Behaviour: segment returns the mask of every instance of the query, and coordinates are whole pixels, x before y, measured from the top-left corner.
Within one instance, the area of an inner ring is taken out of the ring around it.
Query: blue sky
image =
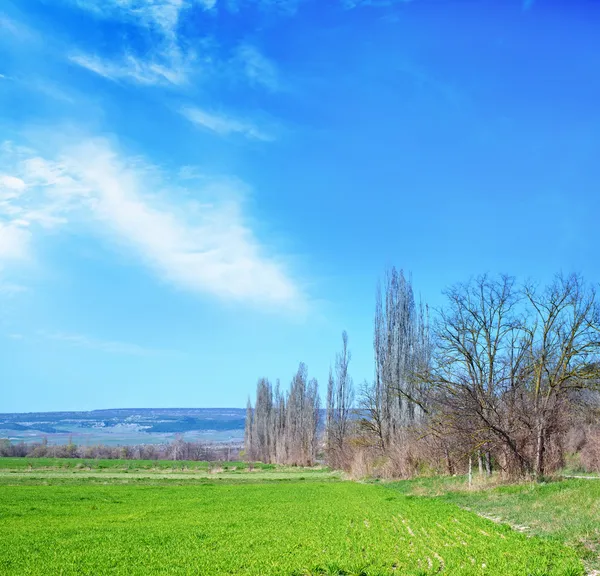
[[[372,377],[372,320],[376,279],[391,264],[411,273],[416,290],[433,306],[440,305],[442,288],[480,272],[502,272],[545,280],[558,271],[579,271],[594,283],[600,280],[598,215],[600,211],[600,4],[591,1],[270,0],[2,0],[0,16],[0,412],[120,407],[243,406],[260,375],[288,382],[302,360],[323,385],[345,328],[349,332],[354,380]]]

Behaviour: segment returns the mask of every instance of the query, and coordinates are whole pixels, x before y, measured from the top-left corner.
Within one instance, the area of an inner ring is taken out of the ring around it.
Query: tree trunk
[[[473,455],[469,454],[468,467],[468,484],[470,488],[472,484],[472,456]]]
[[[486,451],[486,457],[485,459],[486,473],[489,478],[492,474],[492,460],[491,453],[488,449],[488,451]]]
[[[483,476],[483,462],[481,450],[478,449],[477,453],[478,465],[478,472],[480,477]]]
[[[447,445],[444,445],[444,451],[446,459],[447,470],[449,475],[454,475],[454,469],[453,465]]]
[[[544,461],[545,449],[545,425],[543,421],[541,421],[538,427],[536,447],[535,468],[534,470],[536,478],[539,479],[543,476],[545,463]]]

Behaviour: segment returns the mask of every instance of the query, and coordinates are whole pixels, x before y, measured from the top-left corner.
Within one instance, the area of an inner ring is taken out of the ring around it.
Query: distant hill
[[[157,444],[171,441],[179,434],[187,441],[230,442],[243,441],[245,416],[245,409],[231,408],[134,408],[132,409],[112,409],[77,412],[56,412],[12,413],[0,414],[0,438],[8,438],[13,442],[38,442],[46,438],[49,443],[56,444],[66,443],[71,439],[74,443],[83,445],[104,444],[112,445]]]

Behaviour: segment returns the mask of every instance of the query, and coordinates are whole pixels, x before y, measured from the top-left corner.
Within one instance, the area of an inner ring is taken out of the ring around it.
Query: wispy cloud
[[[453,84],[440,77],[434,75],[416,62],[408,60],[398,62],[396,66],[397,71],[410,77],[418,87],[423,88],[436,93],[451,105],[459,106],[464,104],[467,99],[467,95]]]
[[[70,334],[59,332],[48,333],[39,331],[39,335],[44,338],[61,342],[71,346],[101,351],[114,354],[141,356],[145,356],[168,353],[172,353],[172,351],[147,348],[136,344],[117,341],[95,339],[81,334]]]
[[[241,78],[252,87],[275,91],[283,89],[280,73],[276,64],[251,43],[245,41],[235,50],[232,58],[223,60],[220,42],[211,33],[190,35],[184,21],[197,21],[197,13],[199,9],[207,14],[216,14],[220,9],[233,10],[235,2],[224,2],[220,5],[214,0],[66,0],[98,18],[117,20],[142,30],[142,40],[134,45],[124,44],[121,51],[109,56],[100,51],[72,50],[68,53],[68,59],[73,63],[112,81],[125,81],[147,86],[169,84],[175,86],[193,85],[192,80],[201,76],[205,79],[222,77],[223,69],[227,70],[224,76],[234,76],[237,82]],[[299,0],[257,0],[256,4],[261,10],[286,14],[294,13],[299,4]]]
[[[363,6],[382,7],[387,7],[402,4],[407,4],[412,2],[414,0],[341,0],[342,6],[347,9],[351,9]]]
[[[14,37],[22,41],[31,41],[35,35],[29,28],[22,23],[12,19],[0,13],[0,30],[3,35],[9,34]]]
[[[5,220],[0,219],[0,262],[3,260],[17,260],[27,258],[29,253],[30,233],[27,228],[28,223],[20,218],[18,213],[13,212],[12,215]],[[12,202],[22,194],[26,187],[25,182],[20,178],[6,174],[0,174],[0,214],[4,211],[10,213]]]
[[[75,54],[68,57],[70,61],[111,81],[128,80],[144,85],[170,84],[179,85],[184,84],[187,80],[187,62],[184,66],[181,60],[177,66],[173,60],[166,64],[141,59],[128,54],[121,61],[108,60],[95,55],[81,54]]]
[[[26,187],[24,182],[22,179],[9,175],[4,174],[0,174],[0,199],[10,195],[11,197],[17,195],[23,191]]]
[[[9,297],[24,293],[28,291],[27,287],[21,285],[8,282],[4,282],[0,277],[0,295]],[[0,270],[1,273],[1,267]]]
[[[0,262],[4,260],[19,260],[26,259],[29,255],[29,251],[31,235],[24,223],[16,220],[6,223],[0,222]]]
[[[149,28],[156,28],[162,31],[165,35],[170,36],[175,35],[178,24],[180,12],[194,5],[194,0],[71,0],[70,2],[100,18],[107,19],[128,20],[137,25]],[[197,3],[209,9],[214,6],[214,2],[204,2]]]
[[[14,177],[24,182],[26,192],[0,208],[0,219],[4,216],[6,241],[1,244],[10,248],[9,255],[22,256],[22,251],[31,243],[34,232],[44,227],[56,229],[72,221],[89,223],[89,227],[130,253],[134,254],[162,280],[185,289],[226,299],[300,311],[307,304],[303,292],[289,274],[284,261],[269,254],[248,225],[244,216],[240,185],[230,181],[187,182],[187,194],[194,194],[195,203],[182,204],[174,198],[182,192],[183,183],[170,181],[159,169],[138,159],[120,155],[114,146],[104,139],[87,139],[72,147],[67,147],[57,158],[46,158],[31,151],[21,152]]]
[[[196,125],[221,135],[226,136],[232,134],[240,134],[249,138],[266,141],[270,141],[274,138],[261,130],[251,123],[239,120],[233,117],[212,112],[196,107],[187,106],[180,109],[180,113],[191,122]]]
[[[227,0],[225,1],[221,0],[223,5],[231,12],[238,13],[247,5],[254,7],[258,7],[263,12],[275,13],[284,16],[293,16],[297,11],[300,5],[305,0]]]
[[[56,214],[64,211],[56,202],[50,198],[40,206],[28,193],[28,185],[23,178],[5,173],[0,173],[0,266],[8,261],[28,260],[31,256],[31,245],[33,234],[30,226],[35,225],[47,228],[64,221],[63,217]],[[9,158],[17,151],[10,145],[6,143],[0,149],[5,158]],[[23,163],[20,170],[22,176],[26,173],[28,164],[35,165],[36,160],[32,158]],[[60,181],[60,175],[54,174],[55,181]],[[46,174],[45,182],[49,181],[50,174]],[[6,169],[15,168],[7,165]]]
[[[75,4],[99,18],[122,20],[145,29],[149,37],[148,45],[150,49],[139,55],[132,53],[130,49],[126,50],[121,57],[113,58],[102,57],[97,54],[81,53],[73,53],[68,57],[72,62],[110,80],[126,80],[145,85],[169,83],[179,85],[186,83],[191,69],[197,62],[193,51],[183,50],[178,35],[178,30],[181,12],[199,4],[208,10],[214,7],[215,2],[207,0],[196,2],[188,0],[147,0],[143,2],[136,0],[74,0]]]
[[[251,84],[261,86],[273,91],[281,90],[281,84],[278,70],[275,64],[263,54],[259,50],[257,47],[249,44],[244,44],[238,48],[238,57],[247,78]]]

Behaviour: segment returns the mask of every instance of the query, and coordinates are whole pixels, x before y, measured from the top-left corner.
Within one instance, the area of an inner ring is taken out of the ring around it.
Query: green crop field
[[[155,479],[140,483],[125,469],[108,476],[106,471],[98,470],[92,482],[89,470],[75,469],[61,476],[45,476],[53,471],[5,466],[0,481],[0,574],[15,575],[135,574],[270,575],[424,575],[428,574],[469,575],[584,575],[584,570],[575,550],[554,539],[530,537],[438,498],[413,496],[388,487],[335,480],[326,469],[309,474],[301,470],[264,469],[258,481],[221,480],[220,471],[213,479],[171,480],[168,473],[157,471]],[[271,473],[276,481],[287,473],[289,482],[267,481]],[[122,483],[114,480],[121,473]]]
[[[563,542],[576,549],[590,570],[600,570],[600,479],[571,479],[546,483],[525,483],[489,488],[468,490],[464,477],[446,478],[441,477],[393,483],[388,486],[405,494],[434,495],[441,499],[490,518],[506,522],[528,534],[550,538]]]
[[[218,468],[233,471],[247,471],[250,465],[245,462],[226,462],[220,463],[216,462],[190,461],[148,460],[102,459],[58,458],[0,458],[0,470],[7,469],[13,470],[26,469],[68,469],[121,470],[170,470],[197,471],[214,469]],[[251,469],[268,470],[274,470],[276,465],[257,463],[251,465]]]

